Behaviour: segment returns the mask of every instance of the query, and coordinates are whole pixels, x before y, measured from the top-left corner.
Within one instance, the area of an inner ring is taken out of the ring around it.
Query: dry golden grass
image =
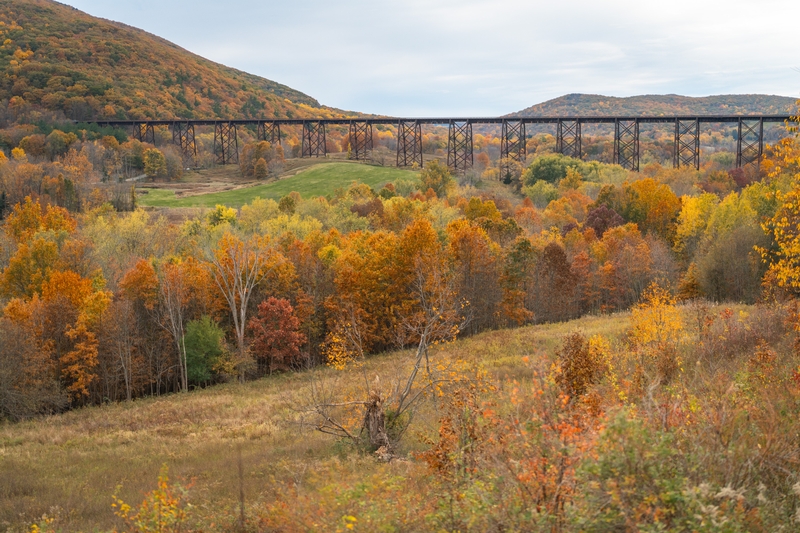
[[[0,529],[22,530],[46,513],[59,515],[58,525],[67,530],[110,529],[116,525],[110,498],[120,484],[119,497],[130,503],[139,503],[144,492],[153,489],[161,464],[168,464],[172,479],[194,480],[192,500],[200,510],[234,508],[238,497],[237,450],[241,449],[244,467],[244,486],[248,505],[269,503],[271,487],[301,486],[334,487],[338,476],[406,475],[421,466],[407,460],[383,465],[300,423],[302,416],[296,408],[308,403],[312,379],[327,389],[337,389],[343,397],[354,396],[377,375],[387,387],[411,363],[408,351],[371,357],[362,368],[340,372],[328,369],[276,376],[245,384],[227,384],[189,393],[89,408],[21,423],[0,425]],[[459,360],[476,363],[496,378],[523,378],[529,370],[521,358],[551,357],[564,336],[577,328],[589,335],[600,333],[611,339],[619,339],[629,325],[626,313],[609,316],[584,318],[571,322],[488,332],[439,348],[435,355],[442,362]],[[418,435],[435,435],[439,416],[432,403],[417,416],[400,452],[422,447]]]

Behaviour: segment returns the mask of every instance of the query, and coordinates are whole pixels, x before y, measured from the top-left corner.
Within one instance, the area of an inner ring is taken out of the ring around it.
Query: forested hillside
[[[209,61],[147,32],[119,23],[96,18],[70,7],[48,0],[0,0],[0,68],[5,74],[0,80],[0,96],[7,119],[37,118],[36,111],[54,111],[69,119],[82,121],[104,118],[129,119],[154,118],[223,118],[329,116],[338,111],[322,107],[311,97],[281,84]]]
[[[529,117],[542,116],[599,116],[608,115],[649,116],[693,115],[776,114],[793,113],[797,110],[796,98],[781,96],[751,94],[747,95],[722,95],[702,97],[691,97],[676,95],[645,95],[621,98],[608,96],[585,94],[569,94],[526,108],[512,115]]]

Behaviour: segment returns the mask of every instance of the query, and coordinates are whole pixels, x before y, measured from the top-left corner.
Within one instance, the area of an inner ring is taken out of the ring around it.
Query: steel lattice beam
[[[628,170],[639,171],[640,152],[639,133],[639,123],[637,119],[629,120],[618,119],[615,123],[614,152],[614,163],[619,165]]]
[[[259,141],[266,141],[273,145],[280,144],[281,140],[281,135],[280,124],[273,122],[265,123],[267,122],[259,122],[257,126],[257,137]]]
[[[472,125],[469,121],[461,122],[451,120],[449,124],[448,147],[448,158],[447,163],[449,168],[455,173],[462,173],[473,166],[474,161],[473,156],[473,144]]]
[[[373,148],[373,133],[372,124],[364,121],[351,121],[349,127],[350,158],[356,160],[364,160],[369,159],[369,153]]]
[[[397,167],[404,167],[411,166],[415,164],[422,168],[423,164],[421,124],[416,121],[399,121],[397,128]]]
[[[748,124],[744,119],[740,119],[738,123],[737,154],[737,167],[742,168],[748,165],[753,165],[759,167],[763,152],[763,119],[759,119],[753,123]]]
[[[524,164],[526,157],[526,131],[525,124],[520,121],[514,121],[504,120],[502,125],[501,138],[501,152],[500,157],[514,160]]]
[[[304,121],[303,125],[302,142],[302,157],[325,157],[327,153],[326,148],[326,136],[324,123],[319,121]]]
[[[675,123],[674,158],[673,165],[675,169],[684,166],[692,166],[699,171],[700,163],[700,144],[699,119],[681,119],[677,118]]]
[[[154,128],[153,124],[147,123],[133,123],[133,138],[141,142],[155,145],[155,141]]]
[[[196,157],[197,153],[195,138],[195,132],[194,125],[190,123],[180,122],[174,122],[172,126],[173,143],[179,147],[181,151],[185,156]]]
[[[567,156],[579,159],[581,158],[581,124],[580,120],[566,120],[558,119],[557,130],[556,148],[557,152]]]
[[[527,156],[526,149],[526,130],[524,122],[504,120],[502,124],[501,135],[500,172],[499,178],[509,183],[511,179],[511,166],[509,161],[512,160],[524,165]]]
[[[214,149],[216,163],[224,165],[234,163],[238,164],[239,160],[238,147],[237,130],[236,125],[230,122],[220,122],[215,124]]]

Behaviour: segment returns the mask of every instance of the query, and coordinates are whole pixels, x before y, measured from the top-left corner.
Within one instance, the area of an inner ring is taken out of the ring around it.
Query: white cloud
[[[622,96],[647,93],[708,94],[754,92],[794,96],[800,93],[795,37],[782,21],[799,19],[800,3],[795,0],[674,0],[670,2],[647,0],[563,0],[559,1],[487,0],[293,0],[289,1],[233,0],[223,3],[206,0],[61,0],[87,12],[143,28],[205,57],[285,84],[309,94],[325,104],[346,109],[397,115],[500,115],[567,93],[584,92]]]

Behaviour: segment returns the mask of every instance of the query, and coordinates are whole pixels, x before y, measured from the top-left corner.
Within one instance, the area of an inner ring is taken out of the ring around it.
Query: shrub
[[[630,338],[640,357],[638,371],[645,375],[655,369],[657,381],[668,382],[682,366],[676,350],[684,335],[684,325],[680,310],[676,306],[674,297],[656,282],[653,282],[644,292],[640,303],[632,309]]]
[[[135,514],[131,514],[133,508],[114,495],[112,506],[115,510],[115,514],[126,522],[131,530],[141,533],[176,533],[184,530],[189,517],[191,506],[188,502],[188,487],[184,487],[179,484],[169,484],[168,469],[164,464],[158,478],[158,487],[145,495],[144,499]]]
[[[599,381],[607,367],[604,359],[604,355],[596,342],[590,342],[581,332],[575,331],[566,336],[561,347],[556,353],[561,371],[557,376],[556,381],[568,395],[575,397],[585,394],[589,386]]]

